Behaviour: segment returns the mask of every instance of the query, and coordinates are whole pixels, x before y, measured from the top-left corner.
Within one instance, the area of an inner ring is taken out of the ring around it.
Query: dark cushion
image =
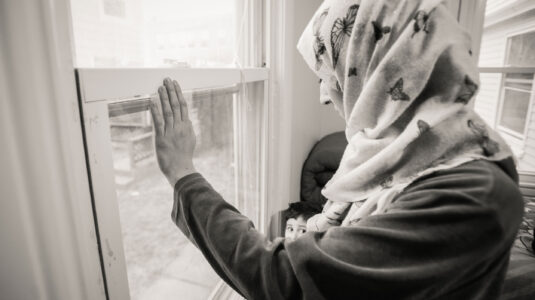
[[[303,165],[301,177],[301,190],[300,195],[301,201],[306,201],[321,206],[327,201],[321,193],[322,189],[331,178],[338,168],[344,151],[347,145],[345,133],[341,131],[326,136],[314,145]]]

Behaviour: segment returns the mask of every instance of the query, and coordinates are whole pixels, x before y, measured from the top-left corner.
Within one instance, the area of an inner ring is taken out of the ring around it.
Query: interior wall
[[[300,179],[302,165],[308,152],[317,139],[319,130],[319,111],[318,106],[320,105],[318,100],[319,90],[318,80],[315,75],[307,66],[296,48],[297,42],[302,32],[308,23],[310,18],[322,1],[320,0],[294,0],[294,9],[290,16],[293,20],[293,25],[290,46],[292,49],[292,77],[291,96],[292,108],[291,133],[290,186],[290,198],[286,202],[294,202],[299,201]]]

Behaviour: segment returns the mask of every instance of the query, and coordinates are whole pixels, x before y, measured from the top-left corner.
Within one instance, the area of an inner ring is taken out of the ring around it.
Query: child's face
[[[287,220],[285,234],[285,238],[291,241],[292,241],[303,235],[306,231],[306,220],[302,217],[304,216],[299,216],[296,218],[290,218]]]

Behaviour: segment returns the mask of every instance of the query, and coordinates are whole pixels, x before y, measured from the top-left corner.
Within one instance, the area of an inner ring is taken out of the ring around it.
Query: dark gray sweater
[[[201,251],[216,271],[226,282],[247,299],[498,299],[509,259],[509,251],[522,218],[523,202],[516,182],[517,177],[512,160],[506,160],[499,165],[484,161],[471,162],[452,169],[434,173],[415,182],[399,195],[385,214],[366,217],[352,227],[332,228],[323,233],[310,232],[293,242],[288,242],[281,238],[271,242],[254,228],[251,222],[223,199],[199,173],[191,174],[176,182],[172,217],[175,223]]]

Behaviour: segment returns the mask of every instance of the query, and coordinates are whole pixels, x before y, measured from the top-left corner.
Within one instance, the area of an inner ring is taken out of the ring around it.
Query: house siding
[[[480,67],[498,67],[504,65],[507,45],[507,40],[509,36],[529,31],[535,31],[535,10],[528,11],[502,22],[485,27],[482,36],[481,51],[479,61]],[[499,106],[500,93],[502,82],[502,74],[488,73],[480,73],[480,89],[474,105],[475,109],[489,125],[495,128],[498,122],[497,117]],[[518,138],[501,131],[500,132],[503,137],[513,150],[518,157],[519,169],[526,170],[535,171],[535,108],[530,108],[528,119],[528,129],[524,141]],[[494,13],[505,6],[508,1],[504,0],[489,0],[487,4],[487,13]]]

